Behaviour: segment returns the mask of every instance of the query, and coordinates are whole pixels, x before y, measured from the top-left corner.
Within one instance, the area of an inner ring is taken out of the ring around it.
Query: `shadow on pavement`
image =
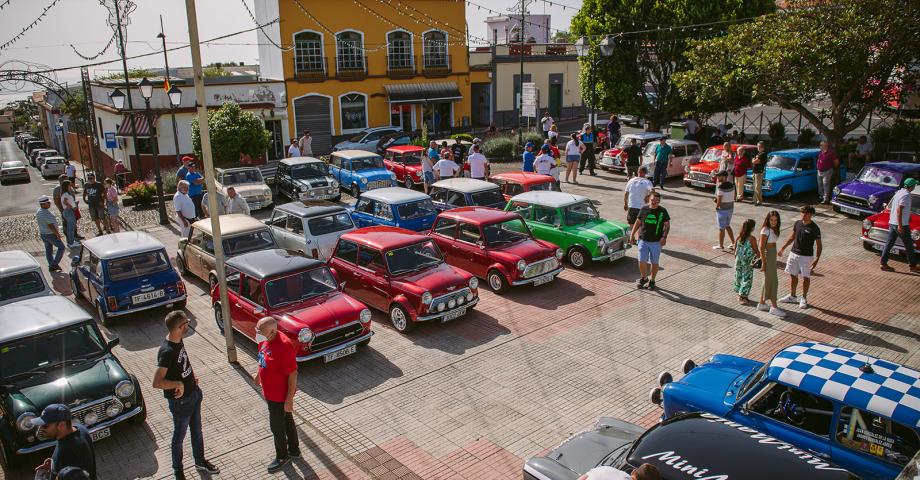
[[[883,332],[897,335],[908,338],[915,341],[920,341],[920,333],[904,329],[885,323],[880,323],[863,318],[847,314],[824,308],[812,306],[814,309],[832,317],[840,319],[857,325],[861,325],[876,332]],[[818,322],[828,323],[830,325],[838,325],[838,329],[840,324],[826,322],[816,319],[814,320]],[[904,352],[904,350],[898,347],[891,347],[900,352]],[[875,342],[869,342],[873,345],[877,345]]]
[[[570,279],[559,276],[549,283],[535,287],[531,285],[513,287],[502,297],[507,301],[512,301],[519,304],[538,307],[547,310],[555,310],[561,307],[578,302],[584,298],[597,295],[593,291],[586,289]],[[566,295],[562,297],[556,296],[546,300],[540,295],[540,291],[545,289],[556,291],[565,291]],[[592,266],[591,271],[596,267]]]
[[[416,330],[406,336],[415,344],[424,348],[439,350],[454,355],[462,355],[468,350],[485,344],[498,337],[512,333],[508,328],[500,324],[497,319],[481,311],[474,310],[465,316],[443,324],[437,321],[417,326]],[[393,328],[388,323],[388,328]]]
[[[715,261],[715,257],[710,259],[684,251],[675,250],[668,248],[662,251],[662,253],[674,258],[698,265],[705,265],[717,268],[733,268],[732,266],[721,263]]]
[[[664,298],[671,301],[687,305],[731,318],[743,320],[758,326],[772,328],[773,325],[760,319],[754,315],[743,312],[712,301],[688,297],[676,292],[667,290],[658,286],[655,291]]]

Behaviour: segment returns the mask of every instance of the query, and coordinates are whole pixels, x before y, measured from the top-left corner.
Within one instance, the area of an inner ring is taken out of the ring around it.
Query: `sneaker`
[[[81,246],[81,243],[79,242],[75,242],[71,244],[70,243],[69,248],[73,249],[82,247]]]
[[[796,303],[800,300],[795,295],[789,294],[778,300],[782,303]]]
[[[724,247],[720,245],[715,245],[710,248],[713,250],[724,250]]]
[[[655,282],[656,281],[653,280],[649,281],[648,288],[650,290],[655,290],[656,286]]]
[[[217,474],[220,472],[219,468],[214,465],[205,459],[202,463],[195,463],[195,467],[199,472],[203,472],[211,474]]]
[[[774,307],[770,307],[769,310],[769,314],[773,315],[777,317],[782,318],[786,316],[786,313],[782,310],[778,308]]]
[[[772,309],[765,303],[758,303],[757,307],[755,308],[759,311],[769,311]]]
[[[808,307],[807,301],[805,297],[801,297],[799,300],[799,305],[800,309],[807,309]]]
[[[186,477],[183,470],[174,470],[174,478],[177,480],[186,480]]]
[[[281,469],[285,466],[290,462],[290,458],[288,457],[283,459],[274,459],[267,467],[268,473],[274,473]]]
[[[891,272],[889,271],[894,271],[894,268],[886,264],[881,264],[880,267],[881,270]]]
[[[58,272],[62,271],[62,268],[58,265],[54,265],[49,267],[49,272]]]
[[[646,277],[641,277],[637,282],[637,288],[640,289],[644,289],[648,280]]]

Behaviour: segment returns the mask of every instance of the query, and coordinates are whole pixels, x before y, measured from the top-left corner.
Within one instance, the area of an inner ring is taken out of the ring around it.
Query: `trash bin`
[[[677,140],[680,140],[685,138],[687,131],[687,122],[670,122],[670,138]]]

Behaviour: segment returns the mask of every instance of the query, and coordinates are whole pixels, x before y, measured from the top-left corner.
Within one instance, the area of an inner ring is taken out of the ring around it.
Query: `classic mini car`
[[[278,247],[291,251],[299,252],[305,256],[316,259],[327,260],[334,249],[339,236],[356,228],[350,213],[345,207],[327,202],[317,202],[325,205],[305,205],[301,202],[292,202],[275,207],[269,220],[265,222],[271,228],[274,239]]]
[[[289,338],[296,349],[296,361],[301,362],[322,357],[326,363],[354,353],[359,345],[366,345],[373,334],[371,330],[371,312],[361,303],[343,292],[329,268],[321,261],[292,255],[284,250],[276,249],[248,253],[228,260],[228,297],[232,328],[253,340],[257,340],[256,323],[266,315],[277,318],[279,332]],[[222,333],[224,325],[218,289],[212,290],[212,303],[217,325]]]
[[[658,376],[660,387],[650,392],[651,401],[662,406],[664,419],[689,411],[701,411],[721,416],[743,428],[753,428],[810,453],[814,458],[832,461],[865,479],[893,479],[920,448],[920,372],[902,365],[823,343],[805,342],[785,347],[766,363],[731,355],[717,354],[699,366],[689,359],[681,366],[685,376],[676,382],[667,371]]]
[[[338,182],[330,175],[328,165],[321,160],[310,157],[294,157],[284,159],[279,162],[274,179],[274,186],[277,197],[283,196],[292,200],[327,200],[338,201],[342,198]]]
[[[44,157],[39,167],[41,176],[46,179],[51,178],[56,178],[65,173],[65,158],[60,156]]]
[[[920,164],[884,161],[866,164],[853,181],[842,183],[834,188],[832,202],[834,210],[853,215],[871,215],[881,211],[907,177],[920,179]]]
[[[506,202],[499,187],[494,183],[482,180],[467,178],[451,178],[438,181],[431,185],[430,194],[435,205],[440,210],[466,206],[481,206],[502,209]]]
[[[333,256],[329,261],[339,281],[345,284],[344,290],[369,306],[388,313],[393,326],[401,333],[410,332],[418,322],[435,321],[446,322],[465,316],[478,302],[478,279],[470,273],[446,264],[435,242],[426,235],[399,228],[382,226],[363,228],[347,233],[340,238]]]
[[[819,149],[810,148],[808,149],[794,149],[771,152],[768,157],[768,161],[765,168],[762,190],[764,198],[777,196],[780,201],[789,201],[793,195],[817,191],[817,169],[816,165]],[[752,194],[753,190],[752,175],[749,171],[745,184],[745,193]],[[845,167],[841,166],[841,179],[845,179]]]
[[[627,237],[628,224],[604,220],[588,197],[566,193],[550,191],[532,191],[513,196],[506,206],[506,210],[515,211],[522,215],[527,225],[537,239],[548,241],[562,249],[570,265],[577,269],[582,269],[590,265],[592,261],[612,261],[625,257],[626,249],[630,247]]]
[[[489,181],[499,186],[502,194],[506,202],[515,195],[529,191],[559,191],[556,183],[552,176],[526,172],[506,172],[493,175],[489,178]]]
[[[396,175],[397,181],[403,184],[406,188],[411,189],[416,185],[423,183],[422,164],[422,156],[426,154],[423,147],[411,145],[388,147],[384,154],[384,163],[385,167]]]
[[[622,173],[626,172],[626,158],[620,158],[619,154],[629,146],[632,139],[636,139],[639,146],[644,149],[650,142],[655,142],[660,138],[667,136],[658,132],[641,132],[639,133],[622,134],[616,145],[611,148],[604,151],[600,160],[598,163],[598,167],[604,170],[610,170]]]
[[[724,149],[723,145],[716,145],[708,148],[703,155],[699,162],[693,165],[689,165],[685,172],[683,180],[686,186],[702,188],[714,188],[716,184],[716,175],[721,163],[721,156]],[[749,145],[731,144],[732,153],[736,153],[738,148],[743,146],[749,154],[753,155],[756,150],[756,145]]]
[[[9,467],[18,465],[25,455],[53,448],[56,442],[39,434],[32,422],[49,404],[62,403],[70,407],[74,421],[81,423],[88,429],[93,440],[98,440],[111,436],[113,426],[123,422],[144,423],[147,414],[141,387],[136,377],[128,373],[111,350],[119,343],[117,338],[106,341],[90,314],[63,296],[48,296],[25,300],[0,307],[0,406],[0,462]]]
[[[273,202],[273,198],[271,190],[265,182],[259,169],[255,167],[236,167],[238,168],[220,169],[216,169],[216,186],[221,195],[227,196],[227,188],[232,186],[236,190],[237,194],[241,195],[247,203],[251,210],[255,211],[270,206]]]
[[[863,221],[861,238],[865,249],[870,250],[881,251],[887,242],[888,238],[890,214],[890,207],[886,205],[886,207],[882,212],[869,216]],[[910,222],[911,238],[914,243],[914,248],[915,252],[920,252],[920,194],[914,193],[911,199],[911,211]],[[899,237],[892,249],[892,252],[899,255],[904,254],[904,246],[902,241]]]
[[[28,171],[28,167],[21,161],[16,160],[0,162],[0,185],[4,185],[8,182],[13,181],[20,181],[24,180],[29,183],[30,179],[30,175]]]
[[[361,194],[352,208],[352,217],[357,228],[378,225],[393,226],[415,231],[424,231],[430,229],[437,214],[438,210],[430,197],[424,193],[400,187],[387,187],[366,192]]]
[[[333,147],[333,151],[356,150],[362,150],[370,152],[374,152],[380,138],[383,136],[401,131],[399,127],[386,126],[384,127],[376,127],[367,129],[359,132],[346,140],[340,142]]]
[[[672,153],[673,157],[668,162],[666,177],[668,178],[684,175],[686,169],[700,161],[701,155],[701,147],[696,141],[690,140],[677,140],[669,139],[665,142],[672,147]],[[655,141],[650,143],[644,148],[643,153],[642,163],[647,169],[649,178],[653,178],[657,163],[655,157],[655,151],[660,142]]]
[[[33,256],[22,250],[0,252],[0,306],[30,298],[53,295],[55,294],[46,279],[39,264]]]
[[[96,237],[83,241],[81,251],[72,261],[71,284],[76,299],[82,297],[94,305],[100,320],[108,327],[115,317],[155,308],[163,307],[183,309],[186,303],[186,288],[178,272],[173,268],[164,245],[147,233],[133,231],[115,233]]]
[[[188,237],[179,239],[176,257],[176,268],[183,275],[191,274],[203,280],[207,280],[211,289],[218,282],[215,270],[214,246],[211,219],[203,219],[192,224]],[[254,218],[243,214],[219,215],[224,258],[259,250],[273,249],[277,247],[269,226]]]
[[[449,264],[463,269],[485,280],[494,292],[503,293],[511,286],[531,284],[535,286],[550,283],[563,269],[561,262],[564,252],[553,244],[534,238],[521,216],[516,213],[482,207],[461,207],[440,213],[429,235],[434,239]]]
[[[545,455],[527,460],[523,467],[523,479],[528,480],[576,480],[583,474],[596,467],[612,467],[628,474],[643,464],[648,463],[657,467],[662,480],[688,480],[697,479],[720,480],[738,479],[751,480],[771,480],[779,478],[819,480],[859,480],[844,469],[772,437],[768,433],[745,427],[708,413],[685,413],[655,425],[646,431],[642,427],[609,417],[602,417],[592,426],[576,434]]]
[[[329,171],[331,175],[339,184],[341,190],[347,190],[353,197],[357,197],[360,193],[378,188],[392,187],[397,185],[396,174],[387,170],[384,166],[382,158],[375,153],[358,150],[342,150],[333,152],[330,160]]]

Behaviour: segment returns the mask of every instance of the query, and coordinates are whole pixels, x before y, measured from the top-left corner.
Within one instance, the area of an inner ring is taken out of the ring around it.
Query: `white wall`
[[[262,78],[269,79],[284,80],[284,75],[281,51],[269,41],[269,37],[276,45],[282,45],[280,38],[280,21],[258,30],[257,31],[260,73]],[[279,9],[278,0],[255,0],[255,14],[258,24],[262,25],[279,17]]]

